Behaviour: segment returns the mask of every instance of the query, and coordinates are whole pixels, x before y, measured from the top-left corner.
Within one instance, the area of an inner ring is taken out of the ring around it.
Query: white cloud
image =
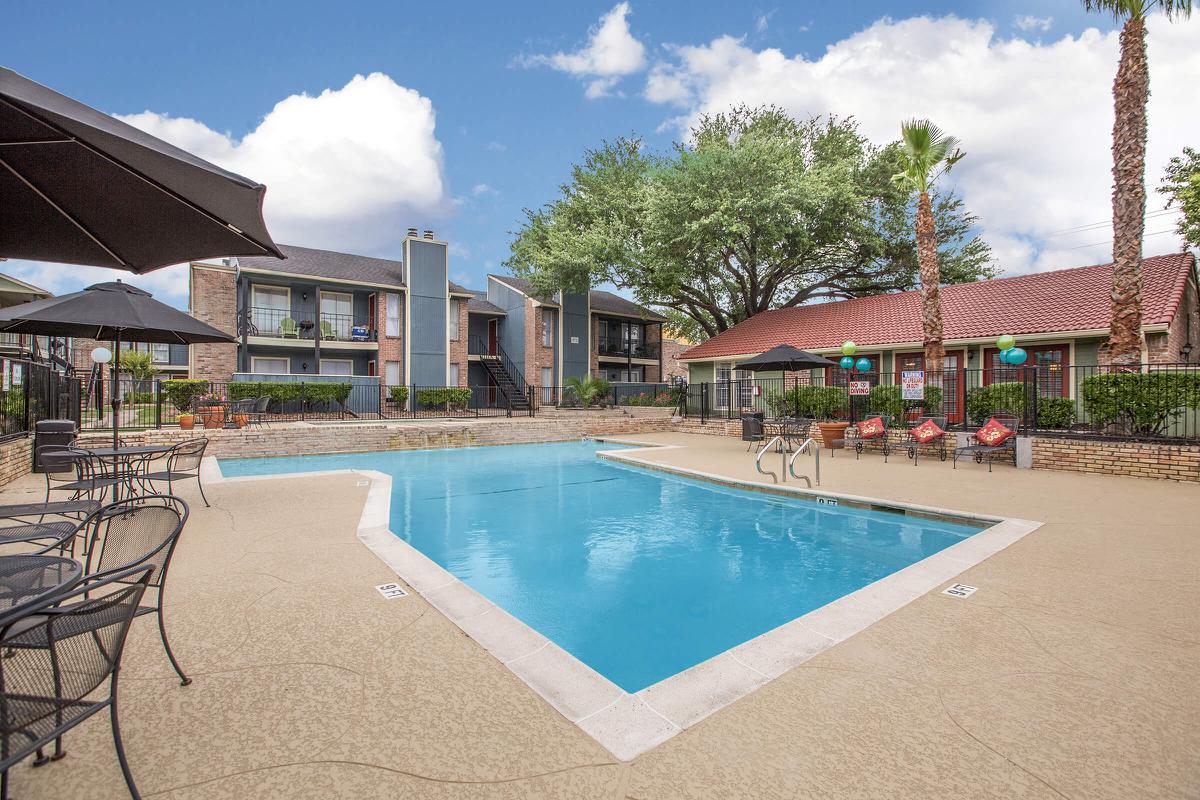
[[[500,193],[495,188],[486,183],[478,183],[473,186],[472,185],[471,194],[477,197],[484,195],[497,195]]]
[[[769,28],[771,19],[776,11],[772,10],[771,12],[760,14],[756,17],[755,24],[755,29],[756,33],[761,34],[766,33]]]
[[[148,111],[117,117],[207,160],[267,185],[263,216],[276,242],[383,255],[394,254],[408,225],[426,226],[449,211],[442,169],[442,147],[435,134],[435,114],[431,101],[380,72],[365,76],[356,76],[340,89],[327,89],[317,95],[295,94],[275,104],[255,129],[240,139],[213,130],[200,121]],[[187,280],[176,267],[136,276],[116,271],[16,261],[4,263],[0,268],[57,293],[119,276],[178,305],[186,302]]]
[[[1054,22],[1053,17],[1039,17],[1032,15],[1018,15],[1014,20],[1014,25],[1019,29],[1025,31],[1039,31],[1044,32],[1048,31]]]
[[[485,145],[485,149],[491,152],[504,152],[508,149],[506,145],[497,141],[490,141]]]
[[[575,51],[525,57],[519,60],[524,66],[547,66],[586,80],[585,96],[592,99],[609,95],[621,78],[643,70],[646,64],[645,46],[631,34],[627,18],[631,11],[629,2],[622,2],[615,6],[590,30],[587,44]]]
[[[866,136],[879,143],[897,139],[901,119],[926,116],[961,139],[967,156],[948,178],[982,219],[983,231],[1005,272],[1023,272],[1107,261],[1111,255],[1107,227],[1061,235],[1062,230],[1110,219],[1112,98],[1111,85],[1118,59],[1118,33],[1092,29],[1048,43],[1000,38],[989,21],[921,17],[896,21],[886,18],[828,47],[820,58],[789,57],[774,47],[755,51],[744,40],[724,35],[702,46],[674,46],[670,60],[653,65],[644,91],[648,100],[680,107],[680,115],[667,123],[682,133],[701,113],[720,111],[738,103],[779,105],[798,115],[832,113],[856,118]],[[1156,187],[1167,159],[1182,149],[1194,124],[1195,75],[1200,74],[1200,53],[1193,45],[1200,33],[1200,16],[1171,23],[1156,15],[1150,19],[1149,48],[1151,91],[1147,186]],[[1180,245],[1174,234],[1147,238],[1147,252],[1165,252]],[[1160,219],[1148,222],[1147,233],[1172,227]],[[1150,192],[1150,210],[1162,207],[1159,197]]]

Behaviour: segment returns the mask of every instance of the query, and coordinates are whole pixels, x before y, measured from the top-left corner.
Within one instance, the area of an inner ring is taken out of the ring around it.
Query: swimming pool
[[[568,443],[220,461],[221,471],[229,477],[355,468],[379,470],[392,476],[390,529],[438,565],[626,691],[632,694],[974,535],[982,526],[868,509],[824,506],[812,501],[741,490],[598,459],[595,451],[618,449],[613,443],[572,442]]]

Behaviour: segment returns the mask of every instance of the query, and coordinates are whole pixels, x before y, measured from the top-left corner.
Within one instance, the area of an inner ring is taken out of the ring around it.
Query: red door
[[[963,411],[965,404],[965,384],[963,372],[966,360],[965,350],[950,350],[945,353],[942,377],[942,403],[940,409],[925,409],[926,414],[945,414],[948,424],[960,423],[963,418]],[[901,372],[909,370],[924,370],[924,353],[896,353],[895,367],[898,379]]]
[[[999,349],[989,347],[984,354],[984,385],[1009,381],[1023,382],[1028,367],[1036,367],[1038,391],[1041,396],[1068,397],[1068,388],[1066,376],[1069,365],[1069,345],[1049,345],[1025,348],[1028,355],[1026,363],[1020,367],[1015,367],[1005,364],[999,360]]]
[[[497,350],[498,324],[497,320],[493,319],[488,321],[488,355],[496,356]]]

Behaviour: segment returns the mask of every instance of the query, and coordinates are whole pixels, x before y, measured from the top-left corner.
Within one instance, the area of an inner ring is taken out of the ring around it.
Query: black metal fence
[[[619,406],[628,407],[648,406],[667,407],[678,407],[679,401],[673,385],[665,383],[610,383],[607,390],[585,398],[581,397],[577,388],[570,386],[532,386],[531,393],[537,407],[554,407],[564,409],[598,408]]]
[[[1131,372],[1108,366],[1042,365],[960,370],[935,373],[906,373],[842,373],[827,384],[819,377],[814,381],[807,372],[795,377],[765,377],[688,385],[681,409],[688,415],[708,419],[738,419],[742,413],[760,412],[769,417],[785,415],[855,421],[877,414],[888,414],[902,424],[924,414],[945,417],[951,429],[975,430],[996,412],[1008,412],[1020,418],[1021,433],[1092,438],[1104,437],[1185,442],[1200,441],[1200,364],[1149,364]]]
[[[33,430],[37,422],[49,419],[69,419],[79,424],[81,417],[81,399],[82,389],[80,380],[52,368],[46,364],[22,359],[2,358],[0,362],[1,381],[0,386],[0,440],[22,436]]]

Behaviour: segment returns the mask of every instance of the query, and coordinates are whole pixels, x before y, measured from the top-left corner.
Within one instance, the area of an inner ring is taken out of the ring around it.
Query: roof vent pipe
[[[406,237],[414,238],[418,237],[418,229],[415,227],[408,227]]]
[[[434,239],[434,232],[429,229],[424,229],[424,239],[430,240]]]

